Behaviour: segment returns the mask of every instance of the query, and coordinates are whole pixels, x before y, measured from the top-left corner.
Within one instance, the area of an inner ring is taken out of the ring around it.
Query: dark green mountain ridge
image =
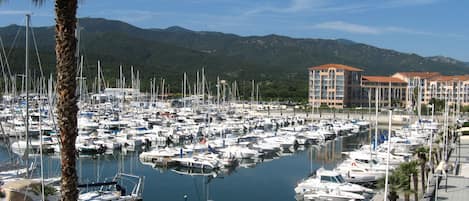
[[[239,80],[242,88],[248,91],[249,85],[248,81],[254,79],[261,82],[261,94],[265,97],[307,97],[307,67],[327,63],[339,63],[363,68],[368,75],[383,74],[390,74],[397,71],[435,71],[447,74],[460,74],[469,73],[469,69],[465,63],[446,57],[426,57],[379,48],[345,39],[330,40],[324,39],[297,39],[289,37],[276,35],[258,36],[241,36],[218,32],[194,31],[175,26],[164,29],[142,29],[123,22],[98,18],[83,18],[79,20],[81,30],[80,51],[84,55],[86,63],[85,73],[92,79],[96,71],[96,60],[101,60],[106,78],[113,84],[117,76],[119,65],[123,65],[128,77],[130,65],[138,69],[143,80],[147,80],[153,77],[165,77],[173,87],[174,91],[179,90],[183,72],[188,72],[192,82],[197,69],[204,67],[210,80],[214,80],[218,74],[222,79]],[[24,31],[22,27],[15,25],[0,28],[0,34],[8,52],[12,49],[8,59],[14,72],[22,73],[24,68]],[[54,72],[54,28],[50,27],[35,27],[34,31],[45,73]],[[11,46],[18,31],[22,30],[16,40],[16,44]],[[148,80],[141,84],[146,87]],[[32,64],[37,66],[37,62]]]

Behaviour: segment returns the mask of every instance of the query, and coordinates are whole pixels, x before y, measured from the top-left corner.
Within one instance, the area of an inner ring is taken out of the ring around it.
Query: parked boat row
[[[295,190],[297,200],[366,200],[371,198],[373,191],[369,187],[373,188],[378,180],[384,178],[387,170],[391,172],[401,163],[409,161],[412,156],[414,150],[419,146],[426,144],[438,132],[440,128],[439,124],[428,120],[416,122],[408,126],[390,131],[390,134],[386,133],[381,135],[376,135],[376,140],[370,140],[375,145],[364,145],[354,151],[342,152],[344,160],[334,168],[330,170],[326,170],[322,168],[318,169],[315,174],[299,182]]]
[[[232,132],[224,134],[221,137],[216,135],[202,138],[196,143],[174,145],[167,145],[152,147],[150,150],[142,152],[139,156],[142,163],[158,168],[168,168],[173,170],[182,174],[188,174],[191,172],[196,175],[205,174],[213,174],[220,171],[223,172],[238,166],[254,167],[258,161],[268,161],[283,155],[288,155],[294,153],[299,147],[311,145],[321,145],[328,141],[341,136],[347,136],[357,134],[368,130],[369,124],[363,121],[350,121],[324,120],[320,122],[312,124],[305,124],[301,122],[272,130],[270,127],[266,128],[255,128],[244,134],[236,134]]]

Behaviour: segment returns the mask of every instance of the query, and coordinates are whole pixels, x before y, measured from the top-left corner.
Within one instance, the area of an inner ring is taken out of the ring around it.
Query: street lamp
[[[388,118],[389,124],[388,133],[387,155],[386,164],[385,181],[385,186],[384,197],[384,201],[388,200],[387,199],[388,190],[389,174],[389,166],[390,156],[390,152],[391,146],[390,148],[391,143],[391,139],[392,125],[392,109],[393,108],[389,109],[389,120]]]

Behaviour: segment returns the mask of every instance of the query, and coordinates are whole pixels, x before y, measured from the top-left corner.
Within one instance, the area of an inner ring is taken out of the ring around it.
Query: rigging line
[[[103,68],[101,65],[101,69],[99,77],[100,75],[102,79],[102,82],[105,88],[109,87],[107,85],[106,87],[106,82],[104,77]]]
[[[5,84],[4,89],[5,93],[7,93],[8,85],[7,87],[8,83],[7,85],[8,81],[8,77],[5,72],[5,65],[3,59],[3,54],[0,53],[0,64],[2,72],[3,77]],[[0,35],[0,41],[2,40]]]
[[[31,33],[35,50],[36,55],[38,64],[40,70],[41,76],[41,78],[45,78],[44,75],[43,71],[42,64],[40,57],[37,43],[33,27],[31,25],[30,27]],[[45,86],[45,79],[41,79],[39,80],[40,84],[39,85]]]
[[[17,40],[19,35],[20,35],[22,29],[23,28],[19,26],[18,29],[18,30],[15,36],[13,41],[10,46],[10,48],[8,52],[7,57],[9,57],[12,52],[14,47],[15,47],[16,43]]]
[[[7,68],[10,80],[12,77],[12,76],[10,68],[8,61],[8,59],[6,53],[4,44],[2,39],[0,36],[0,45],[2,49],[2,53],[0,53],[1,55],[3,52],[3,56],[5,60],[5,64]]]
[[[35,34],[31,24],[30,28],[32,37],[35,50],[35,51],[37,58],[38,63],[41,75],[41,77],[44,77],[42,65],[41,58],[40,60],[39,52],[37,44]]]

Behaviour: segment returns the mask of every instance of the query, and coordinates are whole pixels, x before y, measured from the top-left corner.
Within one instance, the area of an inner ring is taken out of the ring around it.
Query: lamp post
[[[389,125],[388,129],[387,150],[386,169],[385,174],[385,186],[384,197],[384,201],[388,200],[387,199],[388,190],[389,186],[388,184],[389,180],[389,168],[390,154],[390,150],[391,140],[390,140],[392,129],[392,109],[389,109]]]
[[[433,138],[433,133],[431,133],[430,136],[429,143],[428,141],[429,145],[429,160],[430,168],[433,174],[432,154],[432,150]],[[433,123],[434,113],[434,104],[431,104],[432,112],[431,120]]]

